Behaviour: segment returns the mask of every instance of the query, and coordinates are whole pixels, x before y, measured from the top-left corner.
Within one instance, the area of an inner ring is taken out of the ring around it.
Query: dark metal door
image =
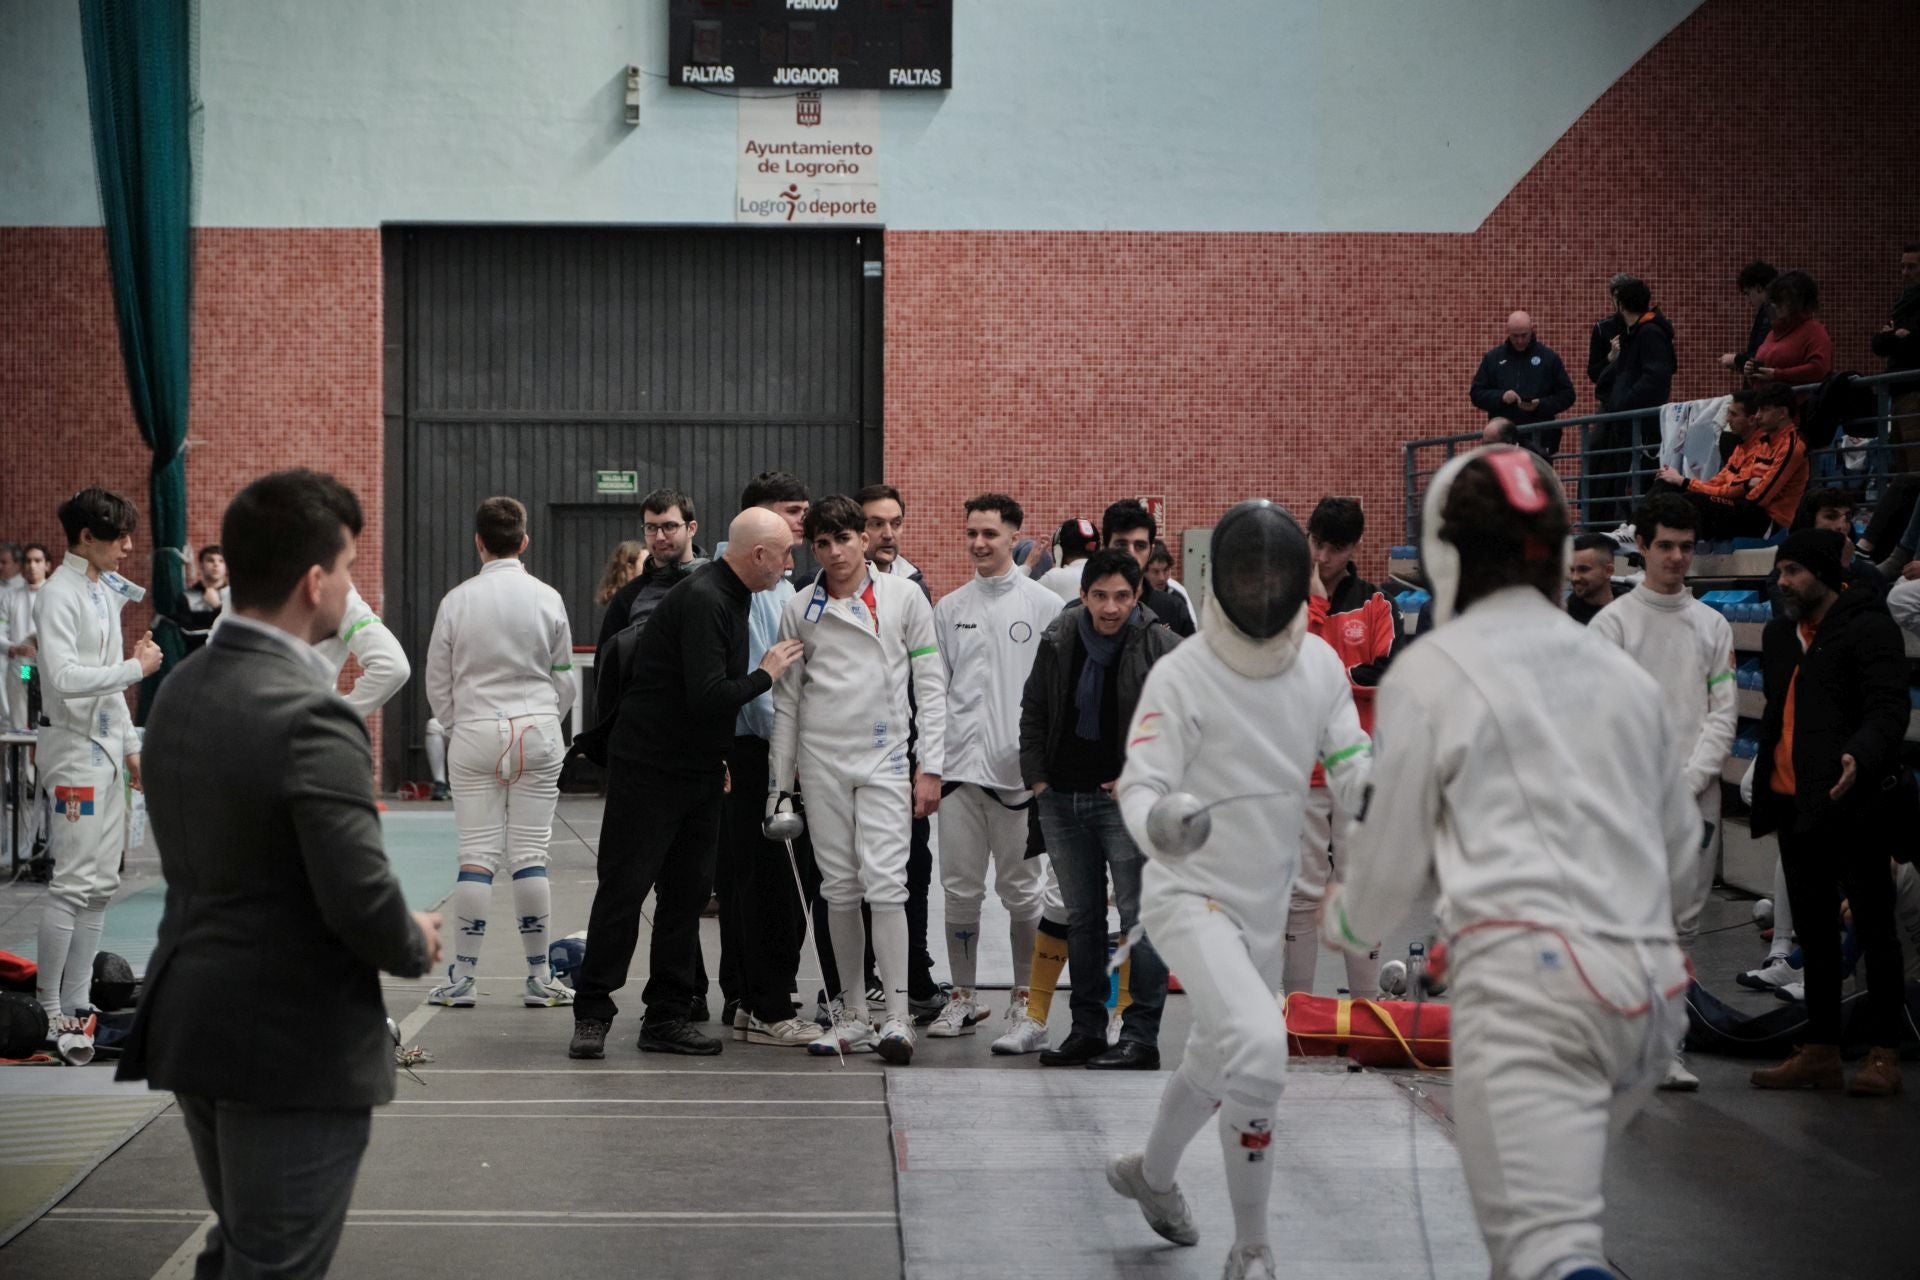
[[[744,482],[767,468],[793,471],[820,497],[880,479],[880,233],[712,228],[391,228],[384,234],[387,280],[387,464],[386,617],[421,671],[435,609],[444,592],[475,571],[471,512],[489,494],[515,495],[530,509],[528,569],[563,593],[578,644],[592,644],[601,616],[592,594],[614,542],[642,538],[638,498],[657,486],[682,489],[694,500],[703,550],[722,540]],[[419,746],[427,712],[419,678],[389,708],[384,753],[389,783],[425,774]],[[635,472],[635,493],[601,493],[596,472]]]

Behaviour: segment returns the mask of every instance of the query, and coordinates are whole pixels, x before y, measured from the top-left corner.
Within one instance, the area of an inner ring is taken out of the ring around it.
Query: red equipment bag
[[[6,951],[0,951],[0,990],[20,992],[30,995],[34,994],[37,976],[37,967],[35,962]]]
[[[1424,1070],[1446,1069],[1450,1064],[1450,1009],[1445,1003],[1340,999],[1298,992],[1287,995],[1283,1008],[1291,1050],[1304,1056],[1340,1056],[1371,1067],[1414,1067]]]

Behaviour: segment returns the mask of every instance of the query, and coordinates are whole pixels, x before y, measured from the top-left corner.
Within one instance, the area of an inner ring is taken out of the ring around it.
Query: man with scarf
[[[1138,918],[1144,857],[1127,830],[1112,791],[1125,760],[1125,736],[1150,668],[1180,642],[1139,600],[1141,569],[1134,557],[1122,550],[1102,549],[1084,561],[1078,605],[1065,608],[1045,630],[1024,690],[1020,727],[1020,763],[1023,782],[1036,793],[1045,844],[1067,909],[1072,1030],[1062,1044],[1041,1054],[1042,1065],[1151,1070],[1158,1067],[1157,1035],[1167,987],[1167,968],[1144,937],[1131,951],[1131,999],[1118,1044],[1108,1047],[1105,1037],[1107,875],[1124,930],[1131,930]]]

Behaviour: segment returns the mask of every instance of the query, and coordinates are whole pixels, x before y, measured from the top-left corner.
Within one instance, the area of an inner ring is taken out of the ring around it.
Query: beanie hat
[[[1791,533],[1777,548],[1776,562],[1789,561],[1800,565],[1833,591],[1841,591],[1845,584],[1841,560],[1846,541],[1838,531],[1810,528]]]

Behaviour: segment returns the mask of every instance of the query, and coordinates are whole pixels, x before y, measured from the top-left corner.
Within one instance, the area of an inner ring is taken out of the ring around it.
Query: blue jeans
[[[1068,954],[1073,1034],[1103,1039],[1106,1021],[1107,963],[1107,880],[1110,872],[1122,930],[1131,930],[1138,921],[1144,856],[1127,832],[1117,802],[1101,791],[1064,793],[1048,789],[1039,796],[1039,817],[1046,845],[1068,915]],[[1130,985],[1131,1003],[1123,1019],[1121,1038],[1155,1048],[1168,985],[1168,969],[1144,935],[1131,951]]]

